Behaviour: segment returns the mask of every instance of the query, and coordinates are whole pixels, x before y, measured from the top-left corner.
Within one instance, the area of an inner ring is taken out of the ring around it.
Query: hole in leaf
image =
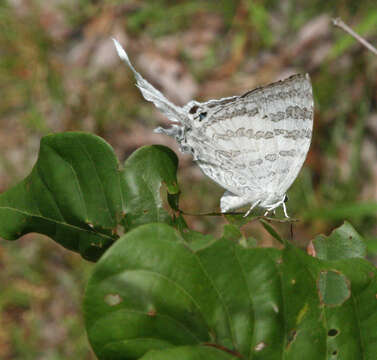
[[[106,303],[110,306],[115,306],[122,302],[123,301],[122,297],[118,294],[107,294],[104,299]]]
[[[328,332],[328,336],[333,337],[337,335],[338,334],[338,330],[336,329],[330,329]]]
[[[337,306],[341,305],[348,300],[351,295],[350,282],[348,278],[340,272],[336,270],[327,270],[320,273],[317,282],[317,287],[319,291],[319,296],[322,303],[327,306]]]
[[[276,304],[272,304],[272,307],[275,313],[279,313],[279,309],[277,305]]]
[[[255,347],[254,350],[258,352],[259,351],[263,350],[266,346],[267,345],[263,342],[258,343]]]
[[[147,314],[152,317],[156,316],[157,313],[155,309],[150,309]]]

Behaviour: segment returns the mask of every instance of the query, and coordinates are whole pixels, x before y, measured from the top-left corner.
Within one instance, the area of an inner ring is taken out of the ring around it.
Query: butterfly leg
[[[267,209],[263,216],[267,216],[272,210],[272,213],[275,215],[276,214],[275,209],[281,204],[276,204],[268,208]]]
[[[251,206],[248,211],[247,211],[243,217],[247,217],[250,213],[261,201],[262,200],[259,200],[257,201],[253,204]]]
[[[274,209],[272,210],[273,209],[268,209],[264,214],[263,216],[267,216],[268,215],[271,210],[274,216],[275,214],[276,216],[276,213]]]
[[[290,217],[288,216],[286,206],[284,201],[282,204],[282,205],[285,217],[288,218]]]

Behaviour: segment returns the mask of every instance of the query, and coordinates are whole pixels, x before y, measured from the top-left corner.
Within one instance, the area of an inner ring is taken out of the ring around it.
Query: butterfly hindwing
[[[265,198],[266,194],[275,192],[281,199],[296,177],[304,162],[310,143],[313,120],[313,104],[310,81],[306,75],[295,75],[289,79],[258,89],[236,98],[226,104],[216,106],[210,117],[204,121],[202,127],[196,129],[188,140],[192,139],[190,146],[203,150],[203,156],[197,159],[198,164],[209,177],[234,194],[253,202]],[[202,110],[207,106],[203,103]]]

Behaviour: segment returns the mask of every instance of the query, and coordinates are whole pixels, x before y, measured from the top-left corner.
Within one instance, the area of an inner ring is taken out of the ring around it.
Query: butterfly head
[[[189,121],[190,125],[195,128],[200,127],[205,122],[208,117],[208,109],[206,109],[203,105],[203,104],[193,100],[184,106],[184,110],[186,111]]]

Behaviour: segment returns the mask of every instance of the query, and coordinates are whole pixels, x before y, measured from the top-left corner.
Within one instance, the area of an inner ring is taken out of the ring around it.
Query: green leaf
[[[247,217],[243,216],[246,214],[242,213],[238,214],[231,213],[229,214],[225,213],[224,216],[229,223],[230,224],[235,225],[239,227],[241,227],[246,224],[253,221],[254,220],[259,218],[260,216],[253,214],[255,213],[250,213]]]
[[[234,360],[239,359],[239,357],[215,348],[206,346],[183,346],[181,347],[177,347],[164,350],[154,350],[149,352],[140,359],[142,360],[206,360]]]
[[[123,212],[123,205],[118,164],[112,149],[105,141],[98,137],[83,133],[66,133],[46,136],[42,139],[38,160],[29,176],[14,187],[0,195],[0,236],[9,240],[14,240],[24,234],[31,232],[37,232],[49,236],[68,249],[79,252],[86,259],[95,260],[116,240],[115,230]]]
[[[124,220],[124,224],[127,231],[141,224],[152,222],[165,222],[172,223],[171,217],[164,208],[160,193],[161,185],[165,186],[169,195],[169,203],[173,208],[177,207],[179,190],[176,175],[178,160],[176,154],[168,148],[160,145],[154,145],[150,146],[145,146],[135,151],[126,161],[122,175],[125,182],[125,201],[127,214]]]
[[[162,183],[166,186],[172,204],[177,204],[179,190],[176,177],[177,157],[170,149],[162,146],[150,146],[139,149],[126,161],[125,168],[121,170],[112,148],[104,140],[91,134],[72,132],[47,136],[42,139],[38,159],[30,175],[17,185],[0,195],[0,236],[9,240],[14,240],[29,232],[37,232],[48,236],[68,249],[78,252],[86,259],[96,261],[113,242],[118,239],[117,230],[120,224],[124,225],[126,231],[138,225],[155,221],[173,223],[173,219],[163,207],[160,192]]]
[[[243,236],[238,227],[234,225],[226,224],[224,227],[224,231],[223,236],[224,238],[232,240],[237,242],[242,240],[243,238]]]
[[[286,242],[285,240],[280,237],[280,236],[276,231],[269,223],[262,219],[261,218],[260,222],[269,234],[279,242],[282,244],[285,244]]]
[[[373,358],[377,350],[377,310],[376,303],[377,283],[376,279],[377,273],[376,268],[363,259],[347,259],[329,262],[312,258],[290,245],[283,252],[283,274],[287,314],[285,326],[288,332],[286,354],[293,354],[301,352],[307,359],[323,358],[327,351],[327,359],[334,359],[335,354],[342,359],[363,359]],[[336,287],[341,289],[342,277],[345,282],[350,284],[351,293],[347,300],[344,294],[347,290],[336,300],[336,294],[330,289],[321,292],[319,285],[323,272],[331,272],[339,274],[337,278],[327,279],[330,286],[337,282]],[[326,304],[323,300],[323,295],[327,296],[325,300],[331,304]],[[332,335],[336,332],[336,336]]]
[[[213,358],[276,359],[334,359],[335,353],[342,359],[373,359],[377,351],[377,273],[376,268],[360,257],[328,261],[312,257],[288,243],[283,250],[244,247],[227,238],[211,241],[193,250],[175,229],[165,224],[147,224],[136,228],[118,240],[105,254],[97,264],[87,287],[84,302],[86,325],[89,339],[99,359],[209,359]],[[346,235],[340,238],[348,242]]]
[[[362,238],[348,222],[345,222],[342,226],[333,231],[328,237],[321,235],[317,236],[313,241],[313,245],[318,258],[326,260],[336,260],[348,258],[356,258],[354,257],[365,258],[367,251],[366,244]]]

